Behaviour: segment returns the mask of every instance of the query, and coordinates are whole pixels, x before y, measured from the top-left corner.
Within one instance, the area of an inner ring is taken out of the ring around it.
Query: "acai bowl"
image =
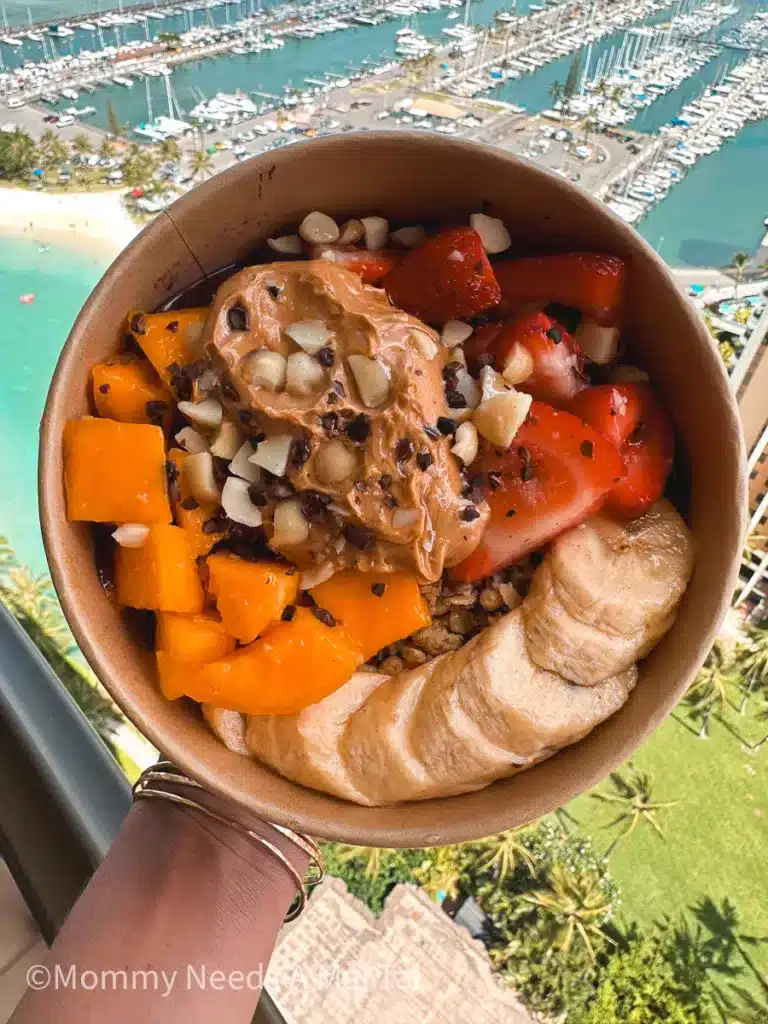
[[[657,258],[638,237],[580,191],[502,153],[473,145],[387,133],[319,142],[248,162],[188,195],[147,228],[108,271],[76,323],[53,382],[41,443],[41,501],[47,549],[61,600],[83,651],[120,706],[159,748],[202,782],[273,819],[319,835],[372,844],[414,846],[468,839],[533,819],[592,784],[627,756],[672,707],[703,659],[721,615],[740,544],[743,489],[740,434],[725,377],[703,329]],[[118,392],[98,392],[106,373],[143,359],[155,387],[138,424],[124,420]],[[198,642],[174,616],[200,616],[220,636],[211,663],[192,667],[183,649]],[[113,505],[141,460],[158,493],[151,514]],[[106,523],[118,567],[115,596],[101,586],[90,518]],[[169,548],[185,563],[183,598],[156,596]],[[158,619],[157,650],[147,648],[123,606],[138,606]],[[651,447],[656,456],[638,489],[627,499],[628,456]],[[205,550],[179,540],[193,517]],[[259,593],[259,616],[243,621],[247,593]],[[180,358],[165,358],[181,341],[193,346]],[[118,433],[93,444],[87,437],[106,428]]]

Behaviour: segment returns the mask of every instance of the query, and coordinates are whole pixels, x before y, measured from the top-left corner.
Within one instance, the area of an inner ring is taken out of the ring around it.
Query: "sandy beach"
[[[65,243],[78,249],[93,252],[111,259],[115,257],[135,235],[139,229],[126,212],[119,192],[93,192],[45,193],[16,188],[0,188],[0,235],[27,236],[44,243]]]

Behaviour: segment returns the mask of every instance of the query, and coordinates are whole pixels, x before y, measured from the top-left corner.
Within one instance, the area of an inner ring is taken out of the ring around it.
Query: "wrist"
[[[187,787],[168,784],[167,789],[183,797],[192,797],[204,810],[182,805],[178,808],[200,827],[216,842],[250,866],[257,866],[261,871],[264,865],[269,865],[269,874],[278,873],[290,876],[287,870],[280,860],[257,840],[243,833],[238,826],[249,830],[276,847],[290,862],[302,877],[308,867],[309,857],[302,848],[292,841],[269,822],[223,797],[205,790],[196,788],[191,792]],[[227,824],[219,819],[234,823]]]

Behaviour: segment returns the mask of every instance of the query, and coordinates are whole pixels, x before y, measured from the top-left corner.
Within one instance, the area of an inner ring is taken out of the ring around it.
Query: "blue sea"
[[[0,308],[3,319],[3,371],[0,375],[0,458],[5,486],[0,492],[0,534],[9,537],[22,559],[37,571],[46,569],[36,513],[37,429],[50,375],[74,317],[104,268],[97,259],[58,245],[41,254],[34,239],[0,239]],[[768,121],[752,125],[714,154],[703,159],[651,214],[639,224],[639,229],[670,264],[726,265],[736,250],[755,250],[764,232],[762,223],[768,212]],[[305,76],[318,76],[327,71],[343,73],[346,68],[393,52],[394,33],[402,23],[393,21],[380,26],[364,27],[308,41],[289,40],[282,50],[250,57],[223,57],[181,67],[171,79],[180,104],[188,109],[198,98],[193,88],[208,96],[237,87],[276,94],[287,84],[300,85]],[[651,132],[670,119],[694,95],[744,54],[727,50],[692,79],[642,112],[632,127]],[[564,81],[570,63],[568,58],[541,69],[537,74],[505,86],[502,97],[534,111],[550,106],[549,91],[554,80]],[[105,125],[106,97],[112,99],[121,120],[134,125],[147,117],[147,98],[143,84],[129,90],[116,86],[86,99],[98,107],[97,121]],[[32,18],[55,21],[75,12],[97,13],[100,0],[30,0]],[[0,44],[0,55],[10,65],[39,56],[39,45],[29,42],[17,53]],[[486,24],[501,5],[499,0],[478,0],[474,6],[474,21]],[[419,31],[435,36],[446,22],[446,11],[419,18]],[[27,21],[26,2],[11,0],[6,5],[9,22],[17,24]],[[165,112],[165,82],[151,81],[153,113]],[[620,42],[620,34],[593,46],[593,66],[601,53]],[[765,4],[746,3],[728,28]],[[91,35],[79,31],[72,46],[94,45]],[[138,38],[141,30],[136,26],[121,30],[123,37]],[[32,291],[37,297],[32,305],[19,303],[19,296]],[[213,9],[217,20],[226,20],[228,7]],[[517,10],[523,12],[531,0],[522,0]],[[153,32],[170,26],[155,22]]]

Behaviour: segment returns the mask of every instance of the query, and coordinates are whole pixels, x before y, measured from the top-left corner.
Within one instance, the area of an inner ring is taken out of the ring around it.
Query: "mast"
[[[148,115],[148,123],[153,123],[153,114],[151,93],[150,84],[150,78],[148,75],[145,79],[146,94]]]
[[[170,75],[164,76],[165,80],[166,93],[168,106],[168,113],[169,119],[174,119],[174,113],[171,89],[170,84]]]

